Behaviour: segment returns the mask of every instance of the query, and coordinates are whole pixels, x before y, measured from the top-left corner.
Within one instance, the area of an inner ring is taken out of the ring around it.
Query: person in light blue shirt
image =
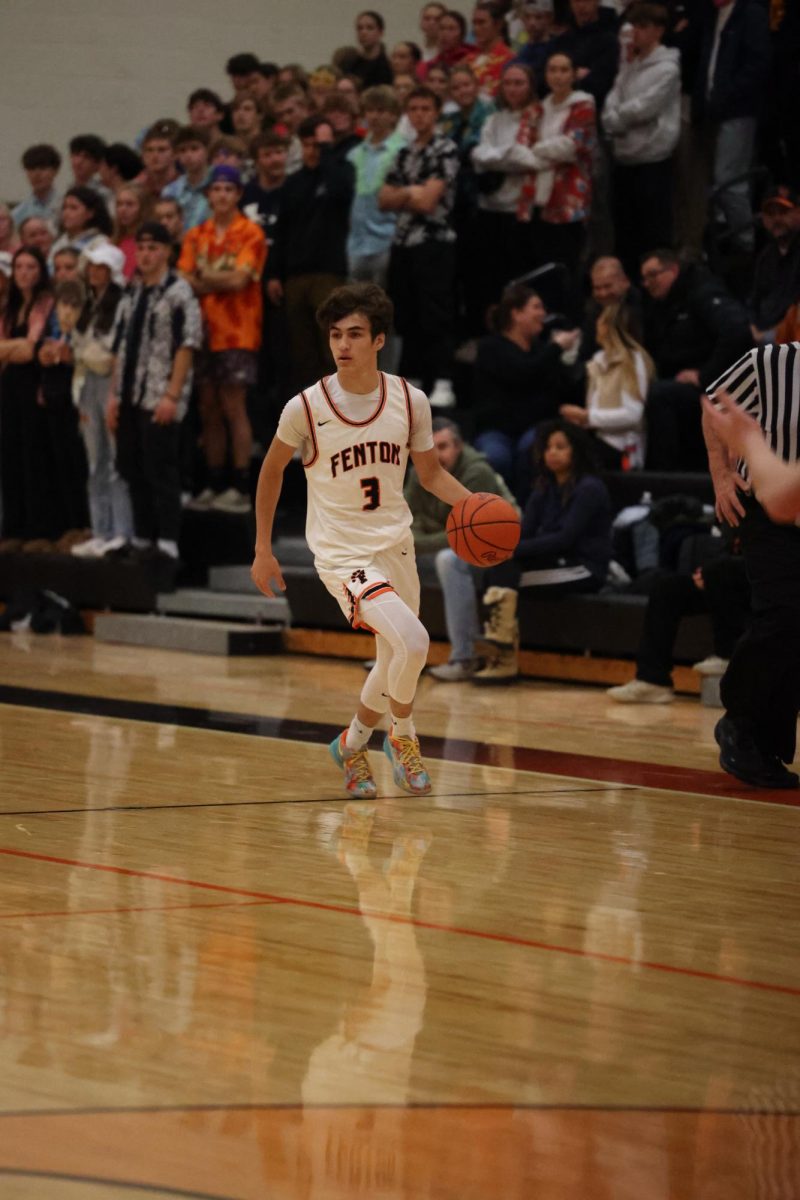
[[[389,256],[397,219],[395,212],[381,212],[378,203],[378,193],[400,149],[408,143],[396,129],[400,114],[400,105],[391,88],[382,84],[365,90],[362,99],[368,136],[348,152],[347,157],[355,171],[355,187],[350,220],[350,232],[347,243],[348,268],[351,280],[376,283],[385,288],[388,272]]]
[[[51,222],[57,226],[60,218],[61,197],[54,187],[54,181],[61,165],[61,156],[56,148],[48,144],[37,144],[26,149],[22,156],[21,164],[27,175],[31,188],[31,195],[12,209],[12,217],[18,230],[24,221],[31,217],[37,217]]]
[[[166,185],[161,194],[163,198],[177,200],[183,213],[183,227],[185,232],[209,219],[210,213],[206,192],[210,175],[209,160],[210,136],[207,129],[187,126],[180,129],[175,140],[175,153],[184,173],[177,179]]]

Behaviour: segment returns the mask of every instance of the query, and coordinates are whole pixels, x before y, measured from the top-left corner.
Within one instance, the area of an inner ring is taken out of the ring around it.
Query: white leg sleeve
[[[376,633],[376,658],[374,666],[368,675],[362,690],[360,699],[363,704],[374,711],[383,714],[389,711],[389,699],[390,695],[388,679],[392,655],[392,648],[383,636]]]
[[[378,689],[378,695],[382,691],[401,704],[413,703],[419,677],[426,664],[429,645],[429,637],[423,625],[396,593],[388,591],[375,599],[362,602],[360,609],[364,621],[376,632],[379,658],[362,691],[362,701],[369,707],[382,712],[387,709],[368,700],[365,695],[368,691],[372,699],[376,699],[372,686],[372,678],[382,667],[381,642],[385,641],[391,654],[385,678],[388,685]]]

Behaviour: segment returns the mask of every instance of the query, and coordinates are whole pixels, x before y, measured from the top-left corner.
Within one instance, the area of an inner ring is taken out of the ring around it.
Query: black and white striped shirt
[[[760,425],[772,450],[786,462],[799,461],[798,428],[800,421],[800,341],[787,344],[762,346],[749,351],[712,384],[706,390],[712,400],[717,391],[725,390],[742,410],[754,417]],[[740,464],[741,473],[747,478],[746,464]]]

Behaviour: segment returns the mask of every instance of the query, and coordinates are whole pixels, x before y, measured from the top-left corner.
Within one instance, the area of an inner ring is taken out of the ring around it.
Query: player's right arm
[[[272,551],[273,523],[282,486],[285,469],[295,452],[295,448],[275,437],[270,446],[261,467],[255,501],[256,533],[255,556],[250,575],[261,592],[270,597],[274,597],[273,583],[282,591],[286,587],[279,564]]]

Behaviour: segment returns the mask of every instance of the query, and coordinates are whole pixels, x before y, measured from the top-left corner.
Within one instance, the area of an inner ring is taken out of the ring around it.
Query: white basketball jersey
[[[324,378],[301,395],[308,423],[312,453],[305,463],[308,491],[306,538],[318,565],[329,567],[361,565],[374,554],[396,545],[407,536],[413,517],[402,494],[413,421],[411,399],[405,380],[381,372],[378,398],[373,414],[362,422],[350,421],[336,406]]]

